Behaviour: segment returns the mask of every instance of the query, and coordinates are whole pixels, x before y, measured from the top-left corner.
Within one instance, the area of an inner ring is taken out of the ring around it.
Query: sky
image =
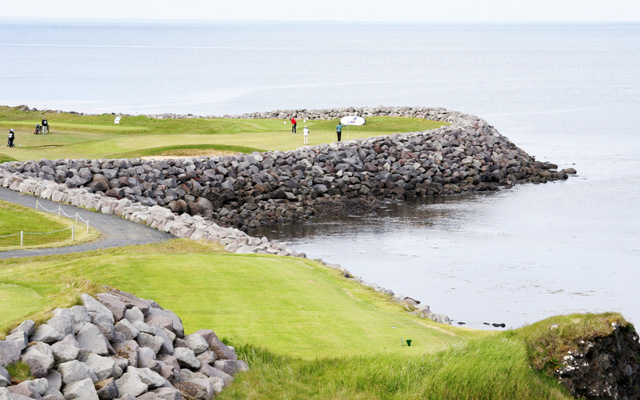
[[[111,0],[104,2],[89,0],[22,0],[18,1],[6,1],[0,8],[0,19],[32,18],[71,19],[127,19],[182,20],[248,21],[364,21],[410,22],[415,21],[442,22],[528,22],[551,21],[581,22],[614,21],[640,21],[640,0],[632,0],[438,0],[324,0],[318,1],[290,0]]]

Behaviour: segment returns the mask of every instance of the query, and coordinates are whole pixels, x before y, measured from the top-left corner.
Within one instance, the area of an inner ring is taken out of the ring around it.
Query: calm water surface
[[[488,120],[515,143],[539,159],[577,168],[579,176],[566,182],[522,186],[495,194],[466,196],[392,207],[373,217],[337,221],[325,220],[267,231],[270,237],[285,239],[312,257],[340,264],[367,280],[419,299],[456,320],[482,327],[482,322],[504,322],[513,327],[559,313],[618,310],[638,325],[640,319],[638,290],[640,280],[640,24],[467,25],[319,24],[91,24],[70,22],[50,24],[0,21],[0,104],[94,112],[158,113],[169,112],[218,115],[286,108],[315,108],[349,106],[404,105],[438,106],[476,114]]]

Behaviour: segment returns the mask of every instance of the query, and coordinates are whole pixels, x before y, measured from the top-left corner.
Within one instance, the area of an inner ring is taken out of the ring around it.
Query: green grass
[[[276,119],[255,119],[251,120],[235,119],[153,119],[142,116],[123,117],[119,125],[113,125],[114,116],[109,114],[94,116],[82,116],[66,113],[23,112],[16,108],[0,107],[0,130],[7,132],[11,128],[16,130],[16,147],[6,150],[0,157],[0,161],[72,158],[129,158],[163,154],[177,149],[218,150],[233,152],[245,152],[294,149],[303,145],[302,127],[306,124],[310,130],[309,141],[311,145],[334,142],[336,138],[335,129],[338,120],[298,122],[299,134],[292,134],[290,122]],[[433,129],[447,124],[430,120],[394,117],[371,117],[364,126],[352,126],[343,131],[343,140],[383,135],[402,132]],[[51,126],[51,133],[47,135],[33,135],[35,124],[40,122],[45,114]]]
[[[69,229],[76,222],[66,218],[61,218],[45,212],[37,212],[30,208],[7,202],[0,201],[0,252],[1,251],[36,248],[67,246],[73,244],[80,244],[97,239],[100,234],[92,228],[88,234],[85,228],[76,227],[74,234],[74,241],[71,240],[71,233]],[[23,240],[23,247],[20,246],[20,231],[24,231]],[[41,234],[47,232],[55,233]],[[1,236],[14,235],[6,237]]]
[[[342,355],[366,354],[372,351],[383,353],[403,351],[409,354],[422,354],[442,349],[470,335],[481,335],[486,333],[471,333],[408,316],[397,303],[391,302],[386,296],[341,277],[340,273],[314,261],[263,255],[212,254],[204,252],[166,255],[159,245],[146,247],[143,254],[113,251],[52,258],[32,259],[27,262],[5,261],[0,271],[0,282],[6,285],[22,286],[31,294],[33,290],[44,297],[67,291],[66,285],[77,277],[95,284],[113,286],[156,301],[182,316],[187,332],[210,327],[224,337],[239,339],[284,354],[306,358],[325,357],[335,354],[337,344]],[[0,315],[0,326],[5,327],[20,321]],[[400,347],[400,337],[413,339],[413,347]]]
[[[558,316],[518,330],[504,332],[477,331],[437,324],[410,315],[388,297],[342,277],[340,273],[311,260],[272,256],[226,254],[216,245],[185,240],[174,240],[161,244],[128,247],[61,256],[0,260],[0,303],[4,311],[0,315],[0,331],[6,332],[29,316],[40,322],[49,318],[51,309],[77,304],[81,293],[98,293],[107,285],[131,292],[144,298],[152,298],[181,316],[187,333],[202,328],[211,328],[236,348],[241,358],[250,363],[251,371],[237,376],[235,382],[218,397],[222,399],[258,399],[271,398],[296,399],[569,399],[567,392],[547,375],[549,363],[540,361],[552,350],[561,355],[581,338],[607,334],[614,320],[626,325],[619,314]],[[412,346],[401,346],[400,337],[413,340]],[[556,322],[559,329],[548,329]]]

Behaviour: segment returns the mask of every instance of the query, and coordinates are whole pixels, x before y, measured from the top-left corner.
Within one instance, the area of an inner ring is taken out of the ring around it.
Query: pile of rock
[[[331,118],[346,114],[408,116],[438,120],[452,125],[428,131],[399,134],[303,148],[284,152],[278,151],[245,155],[155,161],[135,159],[111,160],[43,160],[35,162],[7,163],[1,167],[8,172],[63,184],[70,188],[81,188],[116,199],[128,199],[147,206],[163,206],[178,214],[202,215],[224,226],[233,226],[245,231],[259,226],[305,218],[325,210],[341,210],[348,213],[381,200],[455,194],[464,192],[493,190],[528,182],[538,183],[567,178],[567,171],[557,171],[557,165],[538,162],[497,132],[491,125],[477,117],[441,109],[413,108],[369,108],[365,109],[297,110],[244,115],[243,118],[305,116],[312,118]]]
[[[32,320],[22,322],[0,345],[0,399],[20,400],[27,399],[65,400],[156,399],[168,400],[193,399],[209,400],[232,382],[235,372],[248,370],[247,363],[238,359],[234,349],[222,343],[212,330],[204,329],[185,336],[181,320],[175,313],[161,307],[152,300],[142,300],[129,293],[114,290],[108,293],[97,294],[97,299],[86,294],[81,295],[84,305],[65,309],[56,309],[52,318],[37,328]],[[13,384],[6,367],[17,362],[28,364],[33,379]]]

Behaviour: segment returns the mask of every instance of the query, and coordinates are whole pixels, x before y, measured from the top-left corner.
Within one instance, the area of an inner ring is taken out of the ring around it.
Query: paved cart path
[[[83,218],[90,221],[90,226],[101,232],[102,237],[95,241],[78,245],[63,247],[8,251],[0,252],[0,258],[21,257],[27,257],[45,255],[63,254],[130,245],[138,245],[168,240],[173,237],[168,234],[131,221],[126,220],[114,215],[103,214],[65,204],[37,198],[31,195],[22,194],[8,189],[0,188],[0,200],[11,202],[35,209],[37,200],[42,205],[48,209],[57,209],[60,205],[65,213],[75,215],[76,211]]]

